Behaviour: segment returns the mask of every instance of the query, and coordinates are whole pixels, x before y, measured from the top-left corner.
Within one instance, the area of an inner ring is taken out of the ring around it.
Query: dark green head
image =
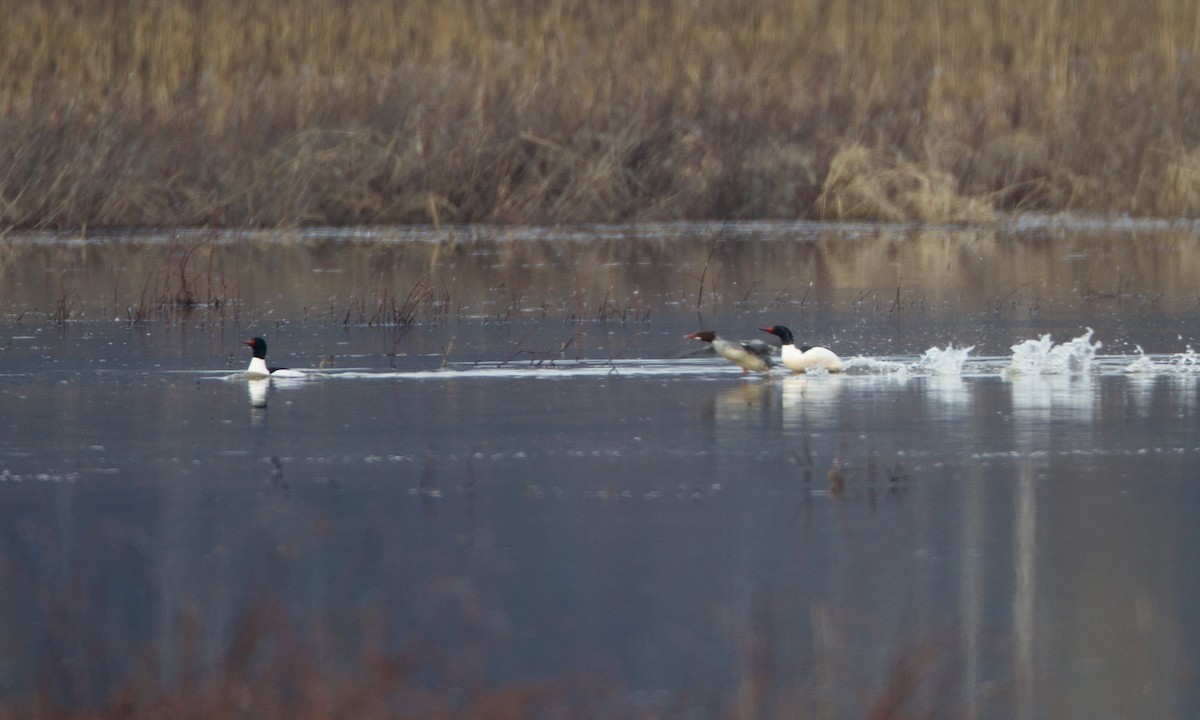
[[[759,330],[778,336],[784,345],[794,344],[794,339],[792,331],[785,326],[779,325],[775,325],[768,327],[761,327]]]
[[[265,340],[260,337],[255,337],[251,339],[243,341],[243,343],[249,346],[252,350],[254,357],[264,359],[267,351],[267,345]]]

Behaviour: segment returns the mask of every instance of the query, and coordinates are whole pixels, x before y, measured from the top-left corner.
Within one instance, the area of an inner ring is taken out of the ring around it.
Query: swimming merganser
[[[744,375],[750,371],[765,372],[771,367],[770,356],[774,349],[763,341],[754,340],[740,343],[726,340],[717,336],[713,330],[692,332],[684,337],[688,339],[700,340],[709,343],[717,354],[732,362],[742,368]]]
[[[788,327],[778,325],[763,327],[759,330],[778,336],[782,342],[781,353],[781,360],[784,365],[795,372],[806,372],[812,369],[821,368],[829,372],[840,372],[843,368],[840,358],[832,351],[826,348],[805,346],[799,348],[795,346],[792,332]]]
[[[286,370],[286,368],[272,367],[269,369],[265,362],[265,357],[267,350],[267,345],[265,340],[259,336],[242,342],[252,348],[253,356],[245,375],[254,378],[259,378],[266,377],[280,370]]]

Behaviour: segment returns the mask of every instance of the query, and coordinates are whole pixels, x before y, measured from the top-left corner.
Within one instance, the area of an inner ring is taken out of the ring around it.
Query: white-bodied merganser
[[[692,332],[684,337],[688,339],[700,340],[709,343],[717,354],[742,368],[744,374],[751,371],[760,372],[766,372],[771,366],[770,356],[774,349],[765,342],[754,340],[740,343],[726,340],[717,336],[713,330]]]
[[[265,357],[267,350],[267,345],[265,340],[259,336],[242,342],[252,348],[253,356],[246,373],[249,378],[262,378],[287,368],[271,367],[269,369],[265,362]]]
[[[810,370],[820,368],[832,373],[840,372],[843,368],[840,358],[832,351],[823,347],[814,347],[806,346],[797,348],[794,343],[794,338],[791,330],[785,326],[775,325],[768,327],[763,327],[759,330],[778,336],[782,343],[781,352],[781,362],[790,369],[796,372],[806,372]]]

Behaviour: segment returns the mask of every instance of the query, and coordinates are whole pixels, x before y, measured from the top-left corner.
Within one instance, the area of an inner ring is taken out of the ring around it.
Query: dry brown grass
[[[0,224],[7,227],[109,225],[242,225],[466,222],[531,223],[719,218],[840,217],[942,221],[981,219],[996,210],[1120,211],[1146,215],[1200,215],[1196,152],[1200,139],[1200,7],[1184,0],[986,3],[903,0],[891,3],[689,0],[654,2],[307,0],[283,3],[224,0],[83,3],[76,0],[0,0]]]

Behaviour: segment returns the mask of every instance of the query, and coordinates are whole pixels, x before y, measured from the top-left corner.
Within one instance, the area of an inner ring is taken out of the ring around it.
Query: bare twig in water
[[[699,281],[698,288],[696,306],[696,313],[700,313],[703,300],[704,290],[704,286],[708,270],[717,245],[724,233],[720,231],[714,234]]]
[[[635,332],[618,348],[614,351],[610,353],[606,363],[615,369],[615,359],[620,356],[624,355],[629,345],[637,338],[644,334],[640,332]]]
[[[562,358],[570,347],[575,344],[576,340],[585,334],[582,328],[576,327],[568,338],[562,342],[558,349],[549,351],[527,350],[522,347],[525,340],[528,336],[528,331],[518,343],[516,348],[497,367],[502,367],[506,365],[519,355],[530,355],[530,366],[541,367],[547,363],[553,363]]]
[[[1003,308],[1003,306],[1011,300],[1014,309],[1020,304],[1021,300],[1020,292],[1033,283],[1027,282],[1018,286],[1001,298],[992,302],[992,312],[999,313]]]
[[[567,349],[571,347],[579,337],[585,334],[581,327],[576,327],[570,337],[562,343],[558,351],[552,356],[544,359],[536,363],[539,367],[547,361],[553,362],[563,357]]]
[[[69,293],[60,277],[60,293],[56,303],[53,318],[55,325],[61,329],[66,325],[72,314],[73,304],[68,298]]]
[[[901,307],[901,284],[898,280],[895,295],[891,308],[889,310],[889,314],[898,311]]]
[[[748,302],[750,295],[756,290],[759,283],[756,279],[755,281],[751,282],[749,286],[743,294],[739,301],[739,303],[745,304],[744,303]]]
[[[632,302],[623,307],[612,300],[610,294],[606,293],[602,304],[598,307],[595,319],[600,322],[618,321],[623,323],[629,321],[631,313],[633,322],[642,323],[649,321],[650,309],[643,306],[640,296],[635,296]],[[581,320],[586,318],[572,317],[571,320]]]
[[[769,303],[760,312],[766,313],[772,310],[776,307],[785,304],[785,298],[790,289],[790,284],[780,289],[773,297]],[[808,292],[812,285],[811,281],[800,302],[800,307],[803,308]]]
[[[502,367],[508,364],[518,355],[526,351],[522,347],[525,341],[528,337],[530,331],[527,331],[517,343],[514,350],[497,366]]]

